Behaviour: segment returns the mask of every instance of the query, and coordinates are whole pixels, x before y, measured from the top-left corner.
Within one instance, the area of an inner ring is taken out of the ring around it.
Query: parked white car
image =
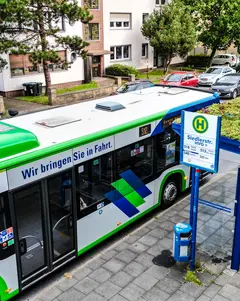
[[[213,58],[211,66],[219,65],[226,65],[232,67],[238,65],[238,57],[236,55],[232,54],[220,54],[218,55],[217,55]]]
[[[201,86],[210,86],[213,84],[220,78],[227,74],[234,73],[237,71],[229,67],[221,66],[215,66],[207,69],[206,72],[203,73],[199,75],[198,80],[199,78],[198,85]]]

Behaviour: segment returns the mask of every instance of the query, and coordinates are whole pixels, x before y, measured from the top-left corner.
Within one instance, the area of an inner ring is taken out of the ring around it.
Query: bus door
[[[72,186],[72,171],[58,174],[13,192],[13,201],[15,212],[18,244],[19,272],[21,288],[27,286],[64,263],[76,257],[76,241],[74,231],[75,223],[75,219],[73,215]]]
[[[72,170],[59,174],[47,179],[47,184],[48,198],[50,219],[51,239],[51,253],[53,268],[57,267],[73,257],[76,257],[76,244],[75,233],[74,229],[76,229],[75,222],[75,218],[73,214],[73,203],[72,180]]]

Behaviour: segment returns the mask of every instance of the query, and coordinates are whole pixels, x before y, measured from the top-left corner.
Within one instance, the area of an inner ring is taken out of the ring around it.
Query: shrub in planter
[[[210,56],[202,54],[199,54],[195,55],[191,55],[187,57],[186,64],[187,66],[198,67],[208,67],[210,63]]]
[[[131,66],[119,64],[113,64],[105,69],[105,71],[106,75],[121,76],[129,76],[130,74],[134,74],[136,76],[140,75],[139,74],[138,70],[135,68]]]

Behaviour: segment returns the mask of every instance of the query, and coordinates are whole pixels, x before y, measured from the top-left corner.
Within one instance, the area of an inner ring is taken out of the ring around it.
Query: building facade
[[[79,4],[88,6],[93,17],[89,24],[76,23],[72,26],[63,18],[60,22],[59,26],[62,31],[62,35],[77,35],[81,37],[89,43],[87,59],[75,58],[74,62],[68,70],[64,69],[61,65],[49,64],[52,86],[59,88],[68,87],[91,81],[94,78],[103,76],[105,68],[111,64],[118,63],[129,65],[141,70],[146,70],[147,68],[160,67],[162,64],[161,59],[157,52],[150,46],[148,42],[143,36],[141,32],[141,27],[143,23],[153,11],[155,9],[159,9],[171,0],[123,0],[119,1],[113,0],[79,0]],[[1,56],[8,61],[8,68],[4,69],[0,76],[0,93],[5,96],[15,96],[23,94],[23,84],[27,82],[41,82],[45,86],[45,82],[42,65],[34,66],[29,59],[29,55],[12,55],[10,54]],[[72,54],[59,48],[59,54],[62,60],[72,61]]]
[[[76,56],[72,65],[71,63],[71,68],[65,69],[62,64],[56,65],[51,63],[49,66],[51,77],[52,86],[59,88],[69,87],[80,84],[87,80],[89,75],[89,81],[93,77],[102,76],[104,72],[104,54],[110,54],[110,51],[104,51],[103,47],[104,43],[103,20],[103,0],[79,0],[79,5],[87,5],[94,17],[92,21],[88,24],[84,24],[80,22],[76,22],[73,26],[69,24],[66,19],[62,18],[58,24],[63,36],[68,35],[72,36],[76,35],[81,37],[85,40],[89,42],[88,51],[88,58],[85,60]],[[45,87],[45,80],[42,65],[34,66],[29,59],[29,55],[15,55],[7,54],[1,56],[8,61],[8,67],[3,70],[0,74],[0,93],[5,96],[14,96],[23,95],[23,84],[29,82],[41,82]],[[63,61],[67,60],[68,62],[72,62],[72,53],[61,49],[59,49],[59,55]]]
[[[45,87],[45,82],[42,65],[33,66],[29,59],[29,55],[15,55],[7,54],[1,56],[8,61],[8,66],[0,74],[0,93],[5,96],[17,96],[23,94],[23,84],[27,82],[41,82]],[[84,81],[84,77],[83,60],[78,57],[68,70],[63,68],[62,64],[57,65],[53,64],[50,64],[49,67],[51,75],[51,81],[53,86],[63,88],[80,84]],[[60,22],[59,26],[62,31],[62,35],[77,35],[82,36],[82,27],[80,21],[72,26],[68,24],[67,20],[63,18]],[[63,50],[59,49],[59,54],[63,61],[66,60],[69,62],[71,61],[71,53]]]
[[[104,0],[82,0],[82,6],[87,5],[90,11],[93,16],[93,20],[86,24],[82,24],[83,39],[89,43],[89,45],[87,48],[88,52],[88,56],[84,63],[84,73],[85,81],[88,82],[93,78],[99,77],[103,76],[104,72],[104,56],[109,56],[111,52],[108,50],[104,50],[104,37],[105,31],[104,33],[103,11],[105,4]]]
[[[148,41],[144,37],[141,32],[141,28],[143,23],[153,11],[155,9],[159,9],[168,3],[168,0],[123,0],[119,1],[111,0],[104,0],[103,20],[104,26],[104,47],[112,52],[111,55],[106,57],[104,67],[117,63],[121,63],[135,67],[141,70],[146,70],[147,68],[158,67],[162,65],[161,59],[157,52],[150,46]]]

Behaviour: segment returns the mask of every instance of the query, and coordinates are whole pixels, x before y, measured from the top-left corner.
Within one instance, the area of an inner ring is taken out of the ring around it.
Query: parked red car
[[[196,87],[198,84],[198,79],[196,75],[192,72],[180,71],[176,71],[178,72],[172,72],[171,74],[167,75],[165,79],[159,83],[162,83],[160,84],[172,85],[183,86],[187,86]]]

